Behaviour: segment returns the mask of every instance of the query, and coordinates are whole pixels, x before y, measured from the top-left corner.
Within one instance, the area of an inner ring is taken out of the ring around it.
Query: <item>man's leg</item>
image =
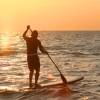
[[[31,89],[32,85],[32,80],[34,72],[34,70],[32,69],[30,69],[29,78],[29,86]]]
[[[35,72],[36,70],[35,77],[35,86],[37,86],[39,77],[40,71],[40,64],[39,57],[37,55],[35,58],[35,66],[34,64],[35,68]]]
[[[37,70],[36,69],[35,78],[35,85],[37,85],[39,77],[39,72],[41,71]]]
[[[34,72],[34,57],[33,56],[29,56],[28,54],[27,59],[29,71],[29,86],[31,89],[32,85],[32,80]]]

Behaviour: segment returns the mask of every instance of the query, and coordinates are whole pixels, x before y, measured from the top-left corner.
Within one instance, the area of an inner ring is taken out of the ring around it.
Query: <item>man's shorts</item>
[[[39,71],[40,71],[40,61],[38,55],[28,55],[27,58],[28,66],[30,71],[34,70]]]

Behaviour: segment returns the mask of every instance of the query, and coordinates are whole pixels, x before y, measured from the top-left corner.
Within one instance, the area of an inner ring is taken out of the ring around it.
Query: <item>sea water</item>
[[[98,31],[42,31],[40,32],[39,33],[39,37],[38,37],[42,44],[49,53],[52,58],[59,68],[64,75],[65,76],[85,76],[84,80],[81,81],[73,85],[73,90],[77,91],[78,92],[72,94],[71,97],[72,100],[100,100],[100,32]],[[28,87],[28,77],[29,71],[27,65],[26,44],[22,36],[22,35],[21,31],[17,33],[10,33],[4,34],[6,33],[0,33],[0,88],[1,92],[0,96],[0,100],[34,100],[66,100],[68,99],[62,97],[54,99],[52,96],[43,96],[45,93],[40,95],[43,95],[39,96],[35,93],[33,96],[29,95],[30,99],[20,99],[20,96],[18,97],[20,94],[12,96],[13,95],[6,94],[6,92],[2,94],[2,90],[18,90],[25,87]],[[40,78],[39,79],[40,84],[46,84],[55,81],[58,77],[60,80],[60,76],[59,73],[48,57],[48,56],[43,54],[39,51],[38,53],[40,58],[41,66]],[[17,99],[13,98],[17,96]],[[5,94],[7,96],[4,98]],[[33,77],[33,81],[34,83],[34,79]]]

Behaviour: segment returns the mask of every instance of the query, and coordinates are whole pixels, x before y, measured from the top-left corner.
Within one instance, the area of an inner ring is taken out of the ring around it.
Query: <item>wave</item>
[[[46,88],[36,89],[31,90],[33,89],[31,89],[27,91],[28,90],[24,91],[12,91],[10,90],[0,91],[0,99],[5,100],[66,100],[66,98],[68,98],[70,94],[68,91],[68,88],[67,90],[64,86],[64,88],[60,87],[55,87],[57,88],[51,87],[50,88]]]
[[[100,53],[92,53],[92,55],[96,55],[97,56],[98,55],[99,57]]]
[[[75,56],[81,56],[90,55],[85,53],[79,52],[72,52],[67,54],[71,54]]]

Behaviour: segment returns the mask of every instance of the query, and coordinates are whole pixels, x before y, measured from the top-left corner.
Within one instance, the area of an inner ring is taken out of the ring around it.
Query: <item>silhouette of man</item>
[[[40,62],[39,57],[37,53],[38,48],[39,48],[41,52],[47,54],[47,52],[42,45],[40,41],[41,40],[38,40],[37,36],[38,38],[38,33],[35,29],[33,32],[30,28],[30,25],[28,25],[26,30],[23,34],[23,37],[26,42],[27,48],[27,57],[28,67],[30,72],[29,73],[29,87],[32,88],[32,80],[34,72],[35,70],[35,86],[38,86],[38,83],[37,85],[39,76],[40,68]],[[28,30],[32,31],[31,32],[31,37],[26,36]]]

